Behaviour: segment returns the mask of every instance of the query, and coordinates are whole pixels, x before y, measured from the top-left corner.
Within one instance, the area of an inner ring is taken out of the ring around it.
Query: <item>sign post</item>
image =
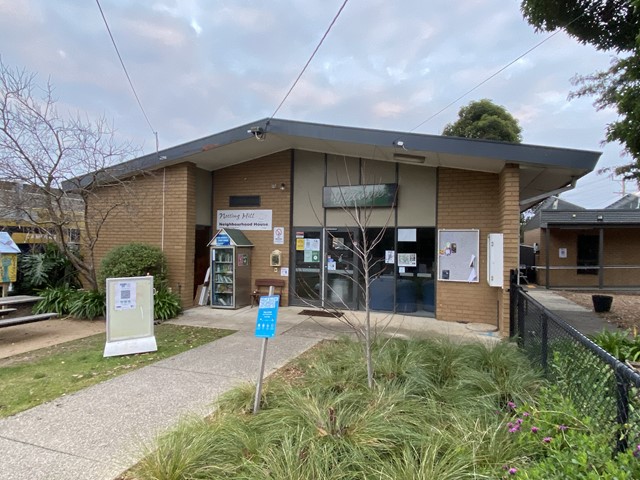
[[[274,287],[270,286],[269,291],[269,295],[260,297],[257,320],[256,325],[255,336],[259,338],[263,338],[261,353],[260,368],[254,403],[253,413],[255,414],[259,411],[261,394],[268,341],[268,339],[275,335],[278,310],[280,297],[274,294]]]

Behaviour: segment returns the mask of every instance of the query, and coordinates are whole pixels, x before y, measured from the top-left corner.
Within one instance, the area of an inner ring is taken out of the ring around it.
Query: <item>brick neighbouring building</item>
[[[601,153],[596,152],[316,124],[273,119],[263,120],[139,158],[118,166],[125,172],[148,172],[135,180],[129,209],[116,212],[106,223],[95,251],[98,258],[117,245],[135,241],[162,246],[169,260],[170,286],[181,295],[184,306],[191,306],[196,285],[202,283],[209,260],[208,242],[217,230],[219,210],[269,210],[272,222],[268,229],[243,231],[254,246],[251,255],[251,283],[260,278],[283,278],[288,282],[281,305],[319,305],[340,299],[351,308],[362,307],[357,287],[361,279],[348,253],[350,241],[361,241],[350,217],[335,201],[344,202],[345,194],[366,196],[379,187],[383,203],[371,210],[366,237],[382,232],[382,243],[372,252],[390,287],[377,284],[377,292],[391,292],[392,310],[412,314],[423,314],[443,320],[496,324],[504,334],[508,321],[508,272],[518,267],[519,213],[593,169]],[[503,234],[503,287],[492,287],[487,284],[487,234]],[[439,258],[449,260],[470,253],[474,259],[469,266],[438,270]],[[440,232],[460,236],[460,246],[454,240],[452,249],[439,244]],[[273,228],[285,227],[285,245],[274,245]],[[276,248],[282,251],[281,267],[270,267],[269,255]],[[109,195],[123,195],[117,186],[102,190],[97,201],[108,201]],[[289,277],[279,275],[282,267],[289,268]],[[382,263],[392,251],[393,263]],[[308,253],[318,247],[319,258]]]
[[[622,289],[640,289],[640,251],[638,244],[640,229],[640,196],[633,194],[629,194],[621,199],[602,209],[586,209],[554,197],[544,202],[524,227],[524,244],[535,245],[536,283],[549,288]]]

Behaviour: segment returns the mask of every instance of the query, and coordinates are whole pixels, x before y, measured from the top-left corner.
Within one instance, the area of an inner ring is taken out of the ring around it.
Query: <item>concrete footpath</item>
[[[145,446],[152,446],[155,436],[174,425],[185,414],[205,416],[213,411],[213,403],[219,395],[244,382],[256,382],[262,341],[253,336],[257,310],[248,308],[232,311],[201,307],[188,310],[171,324],[234,329],[236,333],[211,343],[42,405],[0,421],[0,480],[67,480],[76,478],[86,480],[112,480],[143,457]],[[289,307],[279,309],[277,336],[269,341],[265,377],[322,340],[350,333],[350,328],[334,318],[300,315],[302,308]],[[427,317],[387,316],[378,314],[373,317],[378,329],[399,337],[419,337],[442,334],[457,338],[493,340],[499,338],[493,326],[442,322]],[[355,318],[351,321],[360,322],[361,318]]]
[[[530,288],[525,288],[528,295],[541,304],[546,308],[557,315],[567,323],[583,334],[588,336],[599,333],[603,330],[613,331],[617,331],[617,326],[608,323],[592,310],[583,307],[549,290],[542,288]]]

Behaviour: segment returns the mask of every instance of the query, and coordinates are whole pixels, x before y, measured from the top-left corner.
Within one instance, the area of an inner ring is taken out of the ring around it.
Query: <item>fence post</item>
[[[548,375],[548,316],[545,311],[542,314],[542,323],[541,356],[541,362],[544,370],[545,376]]]
[[[512,339],[516,334],[516,316],[518,287],[517,284],[517,276],[516,272],[513,268],[510,272],[510,287],[509,292],[510,296],[509,325],[509,335]]]
[[[616,421],[620,429],[616,433],[616,451],[617,453],[625,451],[628,447],[628,442],[626,430],[626,425],[629,420],[629,385],[618,371],[615,368],[617,411]]]
[[[517,343],[520,348],[524,348],[526,331],[525,330],[525,299],[523,294],[519,287],[516,289],[517,300],[516,298],[517,306],[517,310],[518,338]]]

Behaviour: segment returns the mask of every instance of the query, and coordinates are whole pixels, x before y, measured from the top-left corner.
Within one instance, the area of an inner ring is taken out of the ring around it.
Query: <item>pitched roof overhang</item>
[[[520,165],[520,192],[521,210],[525,210],[546,196],[575,184],[576,180],[593,170],[600,156],[599,152],[462,138],[311,123],[277,119],[263,119],[251,123],[138,158],[115,166],[111,173],[120,176],[146,170],[152,170],[188,161],[205,170],[213,171],[282,151],[292,149],[392,162],[419,164],[428,167],[443,167],[493,173],[499,173],[507,163]]]
[[[640,210],[604,209],[582,209],[571,211],[560,211],[546,210],[541,212],[541,217],[540,226],[543,228],[582,228],[615,227],[640,227]]]

